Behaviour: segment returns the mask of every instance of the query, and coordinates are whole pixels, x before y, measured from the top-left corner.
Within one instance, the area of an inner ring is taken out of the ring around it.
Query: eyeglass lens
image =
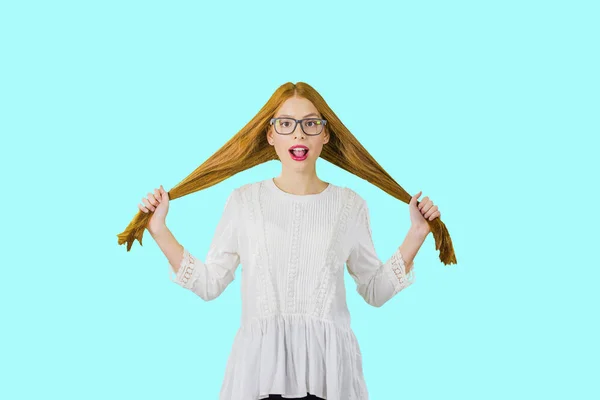
[[[279,118],[274,121],[275,128],[278,133],[283,134],[289,134],[293,132],[296,126],[296,122],[294,119],[286,118]],[[318,119],[307,119],[302,121],[302,127],[305,133],[309,135],[315,135],[320,134],[323,128],[323,122]]]

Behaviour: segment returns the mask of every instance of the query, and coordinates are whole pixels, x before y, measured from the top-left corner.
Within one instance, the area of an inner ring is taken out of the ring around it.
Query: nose
[[[295,137],[300,136],[305,136],[305,134],[303,130],[302,129],[301,124],[299,121],[296,125],[295,129],[293,133]]]

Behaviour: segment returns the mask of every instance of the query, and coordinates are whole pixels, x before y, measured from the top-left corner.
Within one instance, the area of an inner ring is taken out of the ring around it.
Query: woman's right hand
[[[153,213],[147,226],[147,228],[151,234],[153,234],[166,226],[166,218],[169,207],[169,198],[167,193],[161,185],[159,189],[154,189],[154,193],[148,193],[147,197],[143,198],[142,199],[143,204],[138,204],[138,208],[143,212],[147,213],[152,211]]]

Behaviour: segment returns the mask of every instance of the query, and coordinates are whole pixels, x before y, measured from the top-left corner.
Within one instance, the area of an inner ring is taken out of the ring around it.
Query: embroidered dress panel
[[[207,301],[218,297],[233,280],[238,266],[242,264],[241,279],[242,310],[240,326],[235,336],[226,366],[219,400],[254,400],[267,398],[269,394],[280,394],[287,398],[303,397],[310,393],[327,400],[367,400],[368,394],[362,370],[362,353],[351,327],[344,283],[344,265],[355,282],[357,291],[368,303],[378,308],[414,282],[414,267],[407,275],[404,261],[398,248],[384,263],[379,259],[373,244],[368,208],[364,199],[351,189],[330,184],[319,194],[295,195],[283,191],[270,179],[239,186],[229,195],[205,260],[193,256],[186,246],[177,274],[170,270],[172,280]]]

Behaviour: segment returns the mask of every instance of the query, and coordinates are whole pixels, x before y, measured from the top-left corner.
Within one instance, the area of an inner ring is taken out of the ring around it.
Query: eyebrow
[[[302,118],[305,118],[309,116],[313,115],[318,117],[318,114],[314,113],[310,113],[306,115]],[[293,116],[287,115],[281,115],[278,117],[287,117],[294,118]]]

